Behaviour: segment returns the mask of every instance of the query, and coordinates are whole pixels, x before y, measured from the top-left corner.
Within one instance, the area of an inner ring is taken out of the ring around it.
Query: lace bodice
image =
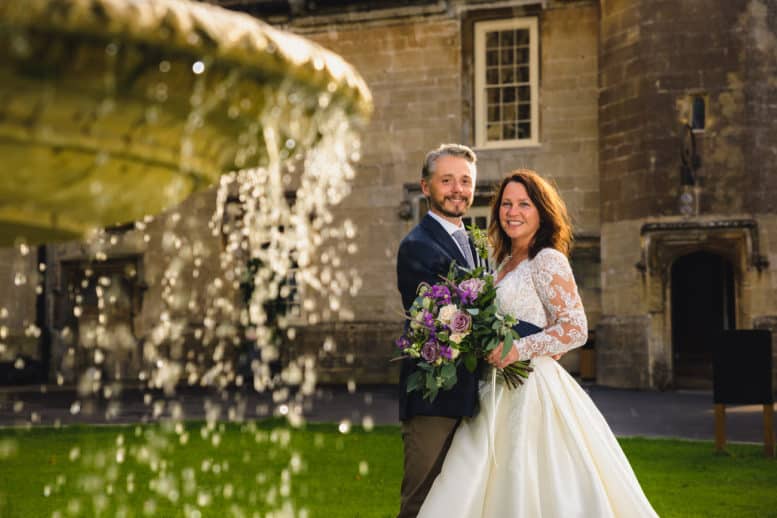
[[[560,252],[551,248],[544,248],[532,259],[525,260],[502,278],[497,287],[497,303],[500,311],[543,328],[541,332],[519,339],[515,344],[522,360],[562,353],[584,344],[587,338],[587,320],[570,265],[566,257]]]

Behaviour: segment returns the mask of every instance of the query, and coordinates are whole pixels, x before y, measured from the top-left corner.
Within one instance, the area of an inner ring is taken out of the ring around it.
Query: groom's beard
[[[453,218],[460,218],[464,216],[472,204],[473,200],[469,200],[457,203],[445,203],[448,198],[444,199],[442,204],[438,203],[434,198],[429,197],[430,206],[433,211],[446,217]],[[445,208],[447,204],[449,208]]]

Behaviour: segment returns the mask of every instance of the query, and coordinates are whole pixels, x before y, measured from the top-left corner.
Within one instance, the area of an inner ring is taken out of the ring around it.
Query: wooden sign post
[[[774,398],[772,384],[772,358],[771,333],[767,330],[724,330],[714,344],[713,376],[715,427],[715,450],[722,451],[725,447],[726,441],[725,418],[725,404],[763,404],[764,452],[767,457],[775,457]]]

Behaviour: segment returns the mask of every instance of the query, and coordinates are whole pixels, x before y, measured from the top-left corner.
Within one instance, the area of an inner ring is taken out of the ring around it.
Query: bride
[[[489,237],[499,269],[497,275],[497,301],[501,311],[543,328],[540,332],[519,339],[503,359],[501,346],[493,352],[488,362],[499,368],[515,361],[531,359],[533,371],[523,385],[515,389],[506,389],[492,373],[481,385],[479,415],[461,421],[441,470],[421,509],[420,517],[527,517],[657,517],[644,494],[626,458],[606,422],[586,393],[552,357],[584,344],[588,335],[586,318],[567,256],[572,236],[566,207],[554,188],[533,171],[521,169],[504,178],[492,204]]]

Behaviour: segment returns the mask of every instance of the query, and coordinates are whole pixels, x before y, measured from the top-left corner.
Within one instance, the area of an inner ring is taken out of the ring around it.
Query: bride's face
[[[539,213],[535,205],[530,198],[523,184],[518,182],[510,182],[504,189],[500,203],[499,218],[501,227],[514,243],[518,241],[528,246],[531,242],[539,228],[540,220]]]

